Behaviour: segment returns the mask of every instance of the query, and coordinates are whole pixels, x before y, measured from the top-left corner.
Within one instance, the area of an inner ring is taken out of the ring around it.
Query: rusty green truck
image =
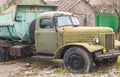
[[[114,37],[114,32],[111,28],[95,27],[81,27],[78,21],[77,17],[70,13],[64,12],[56,12],[58,11],[50,12],[46,12],[46,10],[51,11],[47,8],[51,8],[48,6],[33,6],[35,7],[28,5],[15,5],[11,7],[14,8],[18,8],[15,10],[11,10],[11,12],[5,11],[9,13],[8,15],[4,11],[4,15],[0,16],[0,61],[5,61],[9,59],[11,58],[9,57],[16,57],[25,56],[30,54],[33,52],[31,51],[35,45],[36,53],[40,53],[53,54],[55,59],[62,59],[64,63],[66,69],[74,73],[87,73],[93,68],[93,64],[99,65],[103,64],[104,65],[112,65],[116,63],[119,55],[120,55],[120,51],[119,49],[120,43],[116,41],[116,43]],[[38,13],[41,9],[45,12],[44,13]],[[13,18],[14,19],[9,19],[9,18]],[[54,10],[53,6],[52,10]]]

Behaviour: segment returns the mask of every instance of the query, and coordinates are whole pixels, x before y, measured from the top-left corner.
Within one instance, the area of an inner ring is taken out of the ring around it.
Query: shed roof
[[[112,4],[117,2],[117,0],[90,0],[90,4],[93,6],[96,5],[94,6],[101,5],[112,5]]]
[[[53,5],[58,6],[58,9],[56,10],[61,11],[61,10],[64,11],[68,11],[69,10],[78,4],[82,1],[86,2],[86,0],[61,0],[57,1],[46,1],[47,5]],[[89,4],[88,3],[88,5],[89,5]]]
[[[10,5],[14,4],[21,5],[43,5],[47,4],[43,1],[45,0],[12,0],[10,3]]]

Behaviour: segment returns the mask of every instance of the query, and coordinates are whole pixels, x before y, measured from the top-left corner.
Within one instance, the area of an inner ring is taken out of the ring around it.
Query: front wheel
[[[86,73],[90,72],[90,71],[93,66],[93,61],[91,55],[92,54],[87,53],[87,51],[80,47],[72,47],[68,49],[64,55],[63,60],[64,58],[64,64],[68,71],[72,72],[73,73]]]

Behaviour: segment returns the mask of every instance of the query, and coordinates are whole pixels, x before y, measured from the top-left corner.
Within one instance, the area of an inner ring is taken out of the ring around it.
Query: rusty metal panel
[[[30,6],[32,5],[18,5],[18,7],[17,12],[21,12],[25,13],[28,12],[26,13],[30,12],[34,13],[38,12],[39,13],[51,11],[54,11],[58,8],[55,6],[46,6],[34,5]]]

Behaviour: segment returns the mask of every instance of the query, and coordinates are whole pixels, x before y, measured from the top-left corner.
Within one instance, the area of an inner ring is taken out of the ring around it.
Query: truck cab
[[[69,13],[61,12],[56,13],[58,12],[48,12],[46,13],[45,13],[39,16],[36,21],[35,36],[35,44],[37,48],[36,47],[37,51],[39,51],[45,53],[47,53],[54,54],[54,53],[56,50],[57,49],[62,45],[63,45],[63,42],[61,36],[62,38],[62,34],[63,30],[62,32],[63,27],[74,25],[75,26],[79,26],[79,24],[78,20],[76,21],[77,20],[73,20],[77,18],[71,15],[73,14]],[[55,13],[56,15],[54,18]],[[58,19],[59,21],[56,20]],[[75,23],[72,23],[73,22]]]
[[[41,15],[36,19],[35,32],[35,40],[36,52],[41,53],[54,54],[54,58],[57,59],[63,59],[65,67],[71,72],[78,73],[85,73],[89,72],[92,68],[94,63],[97,65],[105,64],[106,65],[111,65],[116,63],[119,55],[120,55],[120,53],[119,49],[116,49],[115,46],[114,32],[111,28],[103,27],[81,27],[79,22],[78,21],[77,17],[70,13],[64,12],[46,12],[46,13],[39,14]]]

